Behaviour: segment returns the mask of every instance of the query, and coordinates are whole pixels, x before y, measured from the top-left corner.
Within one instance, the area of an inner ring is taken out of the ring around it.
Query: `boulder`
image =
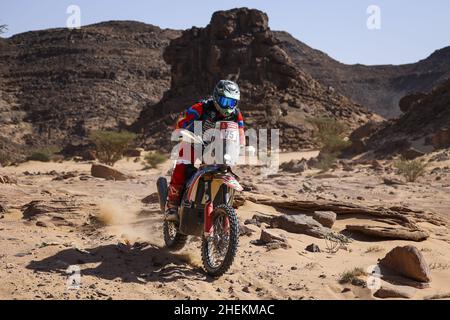
[[[418,229],[408,229],[404,227],[399,226],[395,227],[379,226],[361,225],[347,225],[346,230],[363,234],[369,236],[380,238],[402,240],[409,240],[418,242],[421,241],[426,240],[429,236],[428,232]]]
[[[5,213],[7,210],[6,205],[2,204],[0,204],[0,214]]]
[[[282,242],[286,242],[287,244],[287,240],[286,237],[281,234],[280,234],[273,230],[263,229],[261,231],[260,237],[260,241],[263,243],[268,243],[277,241]]]
[[[299,160],[292,160],[288,162],[285,162],[280,165],[280,169],[287,172],[298,173],[304,172],[304,171],[308,170],[308,166],[307,161],[306,159],[303,159]]]
[[[159,203],[159,197],[157,192],[155,192],[151,194],[142,199],[141,198],[141,202],[146,204]]]
[[[450,132],[448,128],[441,128],[434,134],[432,138],[432,142],[433,146],[437,149],[450,147]]]
[[[380,265],[385,267],[401,275],[419,282],[430,282],[431,280],[430,270],[422,254],[415,246],[408,245],[401,247],[397,247],[390,251],[384,258],[379,261]]]
[[[374,294],[375,297],[382,298],[404,298],[408,299],[413,298],[417,290],[416,289],[409,286],[403,286],[395,285],[385,282],[383,282],[381,286]]]
[[[407,160],[411,160],[415,159],[424,155],[425,153],[418,150],[414,148],[410,147],[410,148],[403,150],[400,153],[403,158]]]
[[[314,237],[319,238],[323,238],[332,231],[328,228],[324,227],[317,221],[310,216],[308,216],[301,214],[295,215],[284,215],[278,216],[273,218],[270,222],[271,227],[276,228],[282,229],[288,232],[300,234],[305,234]]]
[[[262,229],[261,232],[260,238],[257,240],[253,240],[249,242],[253,244],[261,246],[262,245],[266,246],[267,249],[270,250],[281,248],[287,249],[291,247],[287,240],[286,236],[279,232],[282,230],[266,229]]]
[[[16,184],[17,182],[16,180],[8,176],[4,175],[0,175],[0,184]]]
[[[335,213],[331,211],[315,211],[313,215],[313,219],[317,221],[325,227],[330,228],[332,227],[336,220],[336,213]]]
[[[123,181],[127,180],[128,177],[124,174],[117,170],[111,167],[101,164],[92,164],[91,171],[91,175],[95,177],[102,178],[108,180]]]
[[[245,225],[245,224],[240,221],[239,222],[239,236],[250,236],[255,232],[250,228]]]
[[[306,251],[316,253],[321,252],[321,251],[319,247],[319,246],[313,243],[313,244],[308,245],[305,249]]]
[[[137,148],[135,149],[128,149],[124,151],[123,155],[126,157],[140,157],[142,152],[142,150],[141,148]]]

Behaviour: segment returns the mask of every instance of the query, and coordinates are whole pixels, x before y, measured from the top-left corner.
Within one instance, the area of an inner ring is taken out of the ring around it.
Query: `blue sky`
[[[417,1],[397,0],[318,0],[314,1],[302,0],[249,0],[245,1],[225,0],[220,1],[206,0],[165,0],[161,1],[151,0],[27,0],[0,0],[0,24],[10,25],[6,36],[27,31],[66,26],[67,15],[66,8],[73,3],[81,8],[81,24],[85,25],[106,20],[135,20],[153,24],[165,28],[184,29],[194,26],[204,26],[208,23],[213,12],[236,7],[247,7],[260,9],[268,13],[270,20],[270,27],[274,30],[284,30],[314,48],[324,51],[332,57],[344,63],[383,64],[397,64],[414,62],[424,58],[437,49],[450,45],[450,1],[442,0]],[[381,30],[369,30],[366,25],[368,15],[366,10],[369,5],[378,5],[381,10]]]

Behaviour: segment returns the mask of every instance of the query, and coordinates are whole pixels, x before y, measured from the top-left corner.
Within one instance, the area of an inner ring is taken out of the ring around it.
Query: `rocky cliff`
[[[281,42],[281,46],[288,54],[296,65],[310,74],[314,78],[323,84],[334,88],[342,94],[363,105],[386,118],[395,118],[401,115],[399,104],[401,98],[412,93],[421,92],[429,92],[432,88],[446,80],[450,75],[450,46],[436,51],[427,58],[415,63],[397,66],[393,65],[368,66],[364,65],[348,65],[338,62],[319,50],[313,49],[285,32],[276,32],[276,36]]]
[[[269,30],[267,15],[259,11],[242,8],[214,13],[209,26],[184,31],[166,30],[147,24],[130,21],[113,21],[87,26],[79,30],[55,29],[23,33],[7,39],[0,39],[0,151],[17,154],[50,145],[65,149],[65,153],[73,153],[87,143],[86,136],[93,129],[131,129],[144,134],[144,146],[151,148],[169,148],[167,133],[181,110],[200,99],[209,95],[217,80],[224,78],[237,80],[242,87],[243,99],[241,106],[249,127],[282,129],[282,144],[285,149],[295,149],[312,145],[309,126],[305,118],[317,116],[329,116],[345,121],[351,128],[363,123],[371,116],[360,104],[389,118],[401,115],[400,107],[405,112],[412,101],[421,95],[416,92],[427,92],[450,75],[450,49],[446,48],[415,64],[399,66],[382,66],[344,65],[294,39],[288,33]]]
[[[442,84],[438,86],[428,94],[418,94],[405,97],[407,107],[405,113],[398,119],[386,122],[381,127],[368,137],[367,144],[369,150],[373,150],[379,154],[384,155],[389,155],[395,153],[401,153],[412,147],[420,152],[426,152],[435,149],[446,148],[450,148],[450,78]]]
[[[308,147],[312,145],[310,129],[306,119],[310,117],[324,116],[331,117],[344,121],[351,127],[356,127],[366,122],[372,115],[362,107],[331,89],[320,84],[293,62],[275,33],[269,29],[267,15],[260,11],[243,8],[214,13],[210,22],[205,28],[194,28],[184,31],[182,36],[172,41],[164,53],[164,59],[171,67],[171,88],[159,103],[145,108],[134,128],[144,133],[147,138],[146,143],[148,147],[156,146],[168,147],[168,129],[174,122],[180,112],[203,97],[208,97],[219,79],[230,79],[238,82],[242,91],[242,101],[240,105],[248,126],[254,128],[264,128],[281,129],[281,146],[285,149],[295,149]],[[155,123],[155,119],[162,120]]]
[[[91,129],[123,128],[133,123],[137,118],[145,105],[157,103],[170,85],[170,72],[169,67],[162,58],[162,52],[169,42],[180,35],[180,31],[166,30],[142,23],[126,21],[116,22],[112,21],[84,27],[79,30],[57,29],[25,33],[6,39],[0,39],[0,148],[9,152],[19,153],[49,145],[54,145],[67,150],[77,149],[79,144],[84,144],[86,135]]]

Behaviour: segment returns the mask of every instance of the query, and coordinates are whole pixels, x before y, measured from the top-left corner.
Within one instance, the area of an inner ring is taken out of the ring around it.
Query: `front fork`
[[[213,225],[213,218],[212,216],[214,208],[213,207],[213,203],[211,197],[211,182],[209,181],[205,181],[205,188],[204,190],[205,194],[205,198],[204,219],[204,233],[205,237],[209,237],[212,233]]]
[[[213,204],[211,193],[211,181],[206,181],[205,186],[205,198],[204,221],[204,236],[208,237],[212,236],[214,232],[213,221],[213,213],[214,209]],[[223,192],[223,204],[229,204],[230,199],[230,195],[227,188],[227,192]],[[224,222],[224,231],[228,233],[229,227],[229,221],[228,217],[225,217]]]

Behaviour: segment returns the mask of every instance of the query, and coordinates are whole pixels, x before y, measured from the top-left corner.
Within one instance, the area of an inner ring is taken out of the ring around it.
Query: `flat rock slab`
[[[379,238],[393,239],[402,240],[409,240],[418,242],[421,241],[426,240],[429,236],[428,232],[418,229],[408,229],[400,226],[396,227],[389,227],[362,225],[347,225],[346,228],[349,231],[357,232],[363,234]]]
[[[282,230],[272,229],[262,229],[261,231],[260,238],[257,240],[253,240],[249,243],[251,243],[255,245],[262,245],[266,246],[267,249],[270,250],[281,248],[287,249],[291,248],[290,244],[288,242],[286,235],[284,235]]]
[[[413,298],[417,290],[414,288],[407,286],[403,286],[395,285],[385,282],[383,282],[380,289],[379,289],[375,292],[374,296],[380,298],[404,298],[408,299]]]
[[[117,170],[111,167],[105,165],[99,164],[93,164],[91,168],[91,175],[95,177],[107,179],[106,180],[124,181],[128,179],[128,177],[124,174]]]
[[[289,232],[299,234],[304,234],[318,238],[324,238],[327,234],[331,233],[331,229],[322,226],[319,222],[315,220],[310,216],[299,214],[297,215],[283,215],[272,218],[270,222],[271,227],[276,228],[282,229]]]
[[[22,209],[23,219],[31,219],[37,216],[49,214],[57,215],[58,214],[65,214],[78,212],[77,211],[81,208],[77,205],[69,201],[61,200],[60,201],[56,200],[52,200],[48,202],[43,201],[39,200],[35,200],[28,203],[23,206]]]

